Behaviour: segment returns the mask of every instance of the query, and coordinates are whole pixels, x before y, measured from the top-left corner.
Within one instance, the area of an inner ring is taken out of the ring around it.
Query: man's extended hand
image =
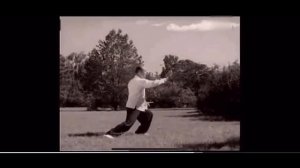
[[[150,104],[154,102],[146,102],[148,107],[150,107]]]

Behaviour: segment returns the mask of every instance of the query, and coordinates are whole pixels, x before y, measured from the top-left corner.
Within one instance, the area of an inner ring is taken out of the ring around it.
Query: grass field
[[[103,137],[104,133],[124,120],[126,115],[126,111],[95,111],[93,112],[85,111],[85,108],[60,108],[60,151],[110,151],[114,148],[176,148],[180,150],[216,151],[239,150],[240,132],[240,123],[237,121],[223,121],[217,118],[209,118],[197,113],[195,109],[150,109],[154,113],[152,124],[149,131],[150,136],[139,135],[135,135],[134,132],[140,124],[137,121],[134,125],[127,133],[115,139],[111,140]]]

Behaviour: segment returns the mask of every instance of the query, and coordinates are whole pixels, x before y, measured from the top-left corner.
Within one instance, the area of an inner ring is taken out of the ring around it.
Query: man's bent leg
[[[141,124],[138,128],[135,133],[138,134],[142,134],[146,133],[149,129],[152,121],[153,115],[153,113],[149,110],[144,111],[146,112],[140,112],[140,114],[137,119],[138,119],[138,120]]]
[[[141,112],[135,109],[133,109],[127,108],[127,114],[125,122],[123,122],[115,127],[111,129],[111,130],[106,133],[107,134],[114,136],[118,136],[122,135],[122,134],[130,129],[133,125],[138,117],[140,113]]]

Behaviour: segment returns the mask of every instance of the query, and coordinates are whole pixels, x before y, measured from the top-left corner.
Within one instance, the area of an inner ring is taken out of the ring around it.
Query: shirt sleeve
[[[167,81],[167,78],[162,78],[164,79],[154,80],[150,80],[144,79],[142,83],[142,84],[144,88],[150,88],[155,87],[164,83]]]

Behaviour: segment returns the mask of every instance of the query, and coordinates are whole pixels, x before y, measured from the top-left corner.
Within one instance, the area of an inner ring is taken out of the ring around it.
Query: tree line
[[[136,67],[144,64],[142,56],[138,54],[137,50],[133,43],[129,38],[127,34],[122,34],[122,30],[111,30],[104,40],[99,40],[95,48],[87,54],[83,53],[72,53],[67,56],[60,55],[60,106],[64,107],[81,106],[87,107],[87,110],[97,110],[99,107],[104,108],[113,108],[114,110],[123,109],[126,103],[128,93],[127,86],[128,82],[134,75],[134,70]],[[166,55],[163,60],[164,65],[161,73],[148,73],[146,79],[156,79],[164,77],[170,72],[172,72],[168,82],[159,87],[152,88],[146,90],[147,100],[153,102],[150,107],[196,107],[202,112],[209,115],[219,115],[229,118],[239,118],[240,110],[240,66],[238,62],[234,62],[230,65],[221,68],[216,65],[211,67],[185,59],[179,59],[179,57],[174,55]]]

